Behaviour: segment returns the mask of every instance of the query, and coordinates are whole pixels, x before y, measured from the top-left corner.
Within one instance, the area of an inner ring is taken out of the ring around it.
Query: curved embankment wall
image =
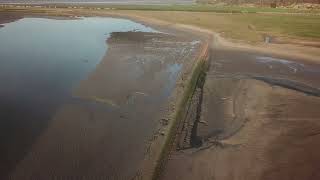
[[[154,166],[151,174],[147,175],[147,177],[141,179],[151,179],[155,180],[159,178],[163,170],[166,163],[171,150],[174,144],[175,138],[177,131],[177,127],[180,121],[184,117],[186,110],[190,104],[190,100],[192,97],[199,81],[203,80],[207,69],[210,55],[210,45],[208,40],[202,46],[199,54],[189,76],[186,80],[186,84],[183,90],[182,94],[177,97],[176,107],[172,115],[172,120],[168,123],[168,128],[164,137],[162,145],[157,147],[161,149],[160,151],[155,159]]]

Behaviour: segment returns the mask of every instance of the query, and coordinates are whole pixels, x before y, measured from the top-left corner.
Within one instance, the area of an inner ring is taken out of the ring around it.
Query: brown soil
[[[320,113],[318,109],[320,102],[319,92],[320,82],[317,78],[320,74],[319,65],[281,59],[274,59],[266,55],[232,50],[215,49],[213,55],[210,67],[203,90],[202,106],[197,125],[196,137],[201,140],[202,145],[198,147],[194,146],[183,150],[179,149],[173,151],[161,179],[224,179],[228,180],[239,179],[319,179],[320,175],[318,171],[320,166],[319,162],[320,136]]]

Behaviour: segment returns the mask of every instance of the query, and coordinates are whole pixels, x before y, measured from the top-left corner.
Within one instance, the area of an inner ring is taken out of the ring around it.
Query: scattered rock
[[[248,25],[248,29],[255,31],[256,29],[254,25],[250,24]]]
[[[120,115],[119,117],[125,119],[126,117],[124,115]]]
[[[160,135],[164,136],[166,134],[164,133],[166,132],[162,131],[161,130]]]
[[[201,120],[198,122],[206,125],[208,125],[208,122],[203,120]]]
[[[264,35],[264,43],[268,43],[266,44],[272,43],[273,38],[269,35]]]
[[[166,126],[167,124],[168,126],[169,121],[170,120],[166,118],[162,118],[161,120],[161,124]]]

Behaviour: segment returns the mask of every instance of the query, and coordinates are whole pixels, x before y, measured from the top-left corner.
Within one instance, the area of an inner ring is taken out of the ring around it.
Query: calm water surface
[[[26,18],[7,24],[2,28],[0,28],[0,146],[0,177],[4,176],[11,169],[14,164],[22,158],[29,147],[46,126],[50,118],[56,111],[58,107],[71,96],[72,89],[91,72],[92,72],[105,54],[107,49],[106,40],[112,32],[123,32],[136,30],[149,32],[154,30],[139,24],[128,20],[111,18],[83,18],[76,20],[60,20],[37,18]]]

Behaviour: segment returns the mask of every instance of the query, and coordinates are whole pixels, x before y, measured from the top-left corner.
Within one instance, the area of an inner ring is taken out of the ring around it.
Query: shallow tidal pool
[[[0,30],[0,138],[0,178],[7,174],[19,160],[21,160],[35,140],[47,126],[49,120],[57,110],[57,108],[71,97],[71,93],[74,88],[93,71],[105,55],[108,48],[106,41],[110,36],[112,32],[123,32],[132,31],[153,32],[153,29],[126,19],[109,18],[89,17],[91,18],[67,19],[63,20],[40,18],[23,18],[14,22],[5,24]]]

